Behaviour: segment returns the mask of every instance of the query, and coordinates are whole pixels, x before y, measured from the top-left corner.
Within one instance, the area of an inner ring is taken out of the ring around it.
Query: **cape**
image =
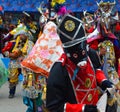
[[[36,73],[40,73],[44,76],[48,77],[49,73],[50,70],[55,61],[57,61],[59,59],[63,52],[62,44],[59,36],[57,33],[57,28],[56,24],[50,21],[44,26],[44,28],[43,32],[40,36],[33,47],[27,58],[26,58],[21,62],[21,66],[29,69]]]

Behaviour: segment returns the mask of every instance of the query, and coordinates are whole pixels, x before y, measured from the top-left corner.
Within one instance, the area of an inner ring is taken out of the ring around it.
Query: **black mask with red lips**
[[[77,65],[78,63],[82,61],[86,61],[87,57],[86,45],[86,41],[84,41],[80,43],[70,47],[66,48],[64,48],[65,51],[67,55],[72,62]]]

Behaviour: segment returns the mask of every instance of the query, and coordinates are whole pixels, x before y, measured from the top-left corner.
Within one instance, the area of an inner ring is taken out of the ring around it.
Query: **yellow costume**
[[[28,50],[28,37],[23,33],[21,34],[16,35],[15,42],[15,44],[12,50],[9,54],[10,61],[9,68],[9,74],[10,72],[9,79],[9,87],[10,89],[9,94],[10,92],[9,98],[12,98],[14,96],[16,88],[16,86],[19,80],[19,77],[18,77],[21,72],[21,67],[20,62],[24,59],[27,54]]]

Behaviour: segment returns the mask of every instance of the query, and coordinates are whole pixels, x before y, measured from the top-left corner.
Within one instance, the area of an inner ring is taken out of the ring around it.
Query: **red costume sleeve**
[[[84,110],[84,104],[74,104],[66,103],[64,110],[66,112],[83,112]]]
[[[103,71],[99,69],[97,69],[96,72],[96,79],[99,84],[103,81],[106,80],[106,77]]]

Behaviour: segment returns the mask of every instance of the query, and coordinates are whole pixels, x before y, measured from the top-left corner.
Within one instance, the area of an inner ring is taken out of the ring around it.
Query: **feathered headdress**
[[[31,40],[33,40],[33,37],[30,31],[28,31],[27,27],[23,24],[19,24],[18,26],[11,31],[10,30],[10,34],[14,35],[14,39],[16,39],[17,36],[21,34],[23,34],[27,36],[29,36],[27,37]]]
[[[66,1],[64,0],[52,0],[51,4],[52,8],[56,9],[55,10],[58,14],[59,15],[63,15],[67,13],[67,12],[66,8],[64,4]]]

